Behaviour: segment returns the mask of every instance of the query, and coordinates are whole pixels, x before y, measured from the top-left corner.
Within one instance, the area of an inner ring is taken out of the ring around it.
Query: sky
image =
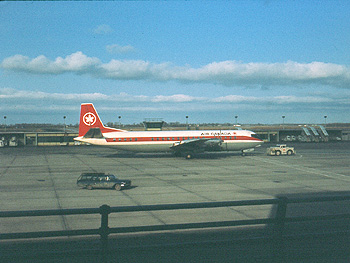
[[[120,121],[125,124],[139,123],[148,118],[161,118],[165,121],[185,123],[188,115],[188,123],[236,123],[249,124],[280,124],[284,115],[284,123],[319,123],[350,122],[350,1],[276,1],[249,1],[173,1],[41,2],[0,2],[0,124],[33,123],[61,123],[74,124],[79,123],[80,103],[93,103],[104,123]]]

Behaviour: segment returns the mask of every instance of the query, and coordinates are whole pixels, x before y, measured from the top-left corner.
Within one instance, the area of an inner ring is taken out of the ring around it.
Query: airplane
[[[87,143],[92,145],[107,146],[126,151],[150,153],[151,152],[172,152],[177,156],[183,156],[187,159],[191,159],[194,155],[198,153],[218,151],[241,151],[243,156],[245,152],[254,150],[255,147],[259,147],[263,142],[254,132],[246,130],[187,130],[165,131],[130,131],[112,128],[104,126],[93,104],[91,103],[81,103],[79,130],[79,136],[73,139],[76,141]]]

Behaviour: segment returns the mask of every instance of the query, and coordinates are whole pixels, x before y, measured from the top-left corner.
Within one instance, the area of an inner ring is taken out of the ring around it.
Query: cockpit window
[[[260,140],[262,139],[256,134],[251,134],[252,137]]]

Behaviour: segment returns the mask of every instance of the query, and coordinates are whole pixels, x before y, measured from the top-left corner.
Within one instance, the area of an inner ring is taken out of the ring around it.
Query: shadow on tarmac
[[[350,262],[349,216],[345,219],[286,223],[282,240],[275,238],[273,226],[251,226],[215,228],[195,230],[184,230],[122,234],[110,235],[108,253],[103,255],[100,252],[100,243],[98,237],[72,237],[64,239],[59,238],[7,241],[1,241],[1,262],[137,262]],[[289,204],[286,211],[287,217],[326,215],[350,214],[350,201],[336,201],[332,202],[304,203]],[[332,192],[322,193],[315,193],[284,195],[287,199],[333,196],[349,196],[350,192]],[[269,217],[275,217],[276,210],[272,209]]]
[[[140,153],[120,152],[116,152],[118,153],[104,154],[100,154],[99,156],[107,158],[136,158],[140,159],[151,158],[169,158],[184,159],[186,158],[182,156],[178,157],[171,153]],[[221,159],[228,158],[234,156],[242,157],[242,156],[240,152],[210,152],[206,153],[200,153],[194,154],[194,157],[190,159]],[[244,155],[249,156],[257,155],[254,153],[247,153]]]

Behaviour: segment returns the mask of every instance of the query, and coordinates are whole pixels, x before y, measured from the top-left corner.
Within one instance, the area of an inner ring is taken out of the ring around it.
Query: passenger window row
[[[169,138],[171,137],[152,137],[151,139],[152,141],[157,140],[157,141],[161,140],[163,141],[167,140],[170,141],[175,141],[175,137]],[[182,140],[181,137],[176,137],[177,141],[184,140],[194,139],[207,138],[205,137],[182,137]],[[138,141],[138,138],[119,138],[118,140],[119,142],[124,141]],[[222,137],[222,136],[219,138],[223,138],[225,140],[230,139],[228,140],[232,140],[232,136],[228,137]],[[233,138],[235,140],[237,139],[235,135]],[[114,137],[113,141],[117,141],[116,137],[115,139]]]

